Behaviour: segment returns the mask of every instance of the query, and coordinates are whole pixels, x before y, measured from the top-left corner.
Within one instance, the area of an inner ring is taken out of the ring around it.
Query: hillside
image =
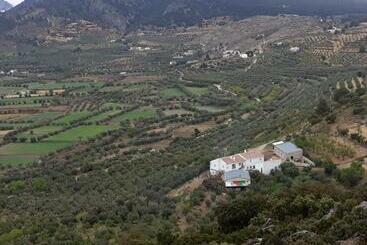
[[[172,1],[166,0],[81,0],[78,1],[66,0],[59,1],[55,0],[27,0],[5,15],[5,19],[14,23],[21,23],[25,24],[31,21],[40,24],[51,24],[55,21],[60,20],[80,20],[82,19],[94,22],[106,27],[114,27],[124,31],[133,28],[139,28],[152,25],[157,26],[188,25],[196,24],[204,19],[220,16],[230,16],[236,19],[240,19],[251,16],[258,15],[296,14],[303,15],[329,15],[351,13],[365,13],[367,10],[367,2],[363,1],[358,1],[342,0],[337,2],[330,0],[316,1],[299,0],[301,1],[281,0],[235,0],[231,1],[219,0],[176,0]]]
[[[126,34],[113,30],[101,28],[102,24],[88,21],[64,21],[60,18],[44,18],[46,12],[38,10],[39,15],[23,15],[18,20],[26,24],[8,33],[8,39],[0,37],[0,244],[125,244],[129,245],[242,244],[274,244],[332,244],[358,238],[365,245],[367,209],[363,208],[367,200],[364,158],[367,154],[367,130],[365,124],[367,116],[367,82],[366,75],[367,53],[363,49],[367,44],[367,24],[352,24],[353,18],[343,23],[338,16],[321,22],[318,17],[286,15],[253,17],[238,21],[223,17],[192,26],[132,31]],[[260,146],[281,139],[294,140],[317,165],[313,168],[298,169],[288,164],[268,177],[254,172],[253,183],[246,192],[233,192],[224,188],[223,181],[205,176],[210,160]],[[30,29],[42,32],[44,37],[35,39],[16,34]],[[337,33],[330,33],[329,26],[344,29]]]
[[[0,12],[3,12],[9,10],[12,6],[12,5],[4,0],[0,0]]]

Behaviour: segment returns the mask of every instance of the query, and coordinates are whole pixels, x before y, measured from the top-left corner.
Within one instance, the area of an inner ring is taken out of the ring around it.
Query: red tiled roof
[[[242,157],[248,160],[252,159],[256,159],[264,157],[264,154],[257,150],[250,150],[250,151],[243,153],[240,154]]]
[[[229,156],[227,157],[223,157],[222,160],[227,164],[236,164],[245,162],[245,160],[240,154],[236,154],[236,155]]]
[[[256,150],[252,150],[245,153],[236,154],[231,156],[223,157],[222,160],[227,164],[234,164],[243,163],[247,160],[256,159],[264,157],[264,156],[260,151]]]

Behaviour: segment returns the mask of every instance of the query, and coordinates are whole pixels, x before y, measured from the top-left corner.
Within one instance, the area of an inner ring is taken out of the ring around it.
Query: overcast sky
[[[22,2],[24,0],[5,0],[7,1],[13,5],[16,5]]]

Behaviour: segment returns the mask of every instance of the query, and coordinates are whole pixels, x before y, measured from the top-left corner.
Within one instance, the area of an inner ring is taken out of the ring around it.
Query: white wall
[[[226,164],[221,158],[213,160],[210,163],[210,174],[213,175],[218,175],[224,173],[222,172],[230,171],[234,169],[238,169],[243,168],[246,170],[256,170],[266,175],[270,174],[272,169],[278,168],[283,161],[279,159],[273,160],[273,159],[266,161],[265,162],[263,157],[259,158],[253,159],[251,161],[247,161],[242,164],[235,164],[234,168],[233,169],[232,164]]]
[[[223,173],[221,172],[229,171],[242,168],[243,166],[243,164],[242,163],[232,164],[227,164],[220,158],[218,159],[212,160],[210,163],[210,174],[213,175],[217,175]]]
[[[215,159],[210,162],[210,174],[213,175],[217,175],[221,173],[221,171],[225,171],[224,170],[221,163],[222,162],[221,159]]]
[[[279,168],[283,161],[280,159],[271,159],[269,160],[264,162],[263,170],[263,174],[268,175],[270,174],[272,170],[275,170]]]
[[[246,163],[244,163],[244,169],[247,170],[258,170],[259,172],[263,172],[263,169],[264,159],[262,156],[261,158],[251,159],[250,161],[246,161]]]

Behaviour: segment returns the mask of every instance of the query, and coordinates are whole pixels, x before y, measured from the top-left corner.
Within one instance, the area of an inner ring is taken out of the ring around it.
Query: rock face
[[[112,27],[123,30],[140,28],[148,25],[161,26],[184,25],[191,25],[200,22],[204,19],[220,16],[229,16],[238,19],[256,15],[272,15],[285,14],[289,13],[303,15],[326,15],[350,13],[363,13],[367,12],[367,2],[355,0],[323,0],[319,1],[299,0],[297,1],[289,0],[190,0],[77,0],[27,0],[6,13],[5,19],[17,23],[31,21],[37,21],[43,24],[53,18],[61,18],[74,21],[81,20],[85,20],[93,22],[106,27]],[[32,16],[31,20],[26,17]]]
[[[0,12],[4,12],[10,9],[11,7],[12,9],[12,5],[4,0],[0,0]]]

